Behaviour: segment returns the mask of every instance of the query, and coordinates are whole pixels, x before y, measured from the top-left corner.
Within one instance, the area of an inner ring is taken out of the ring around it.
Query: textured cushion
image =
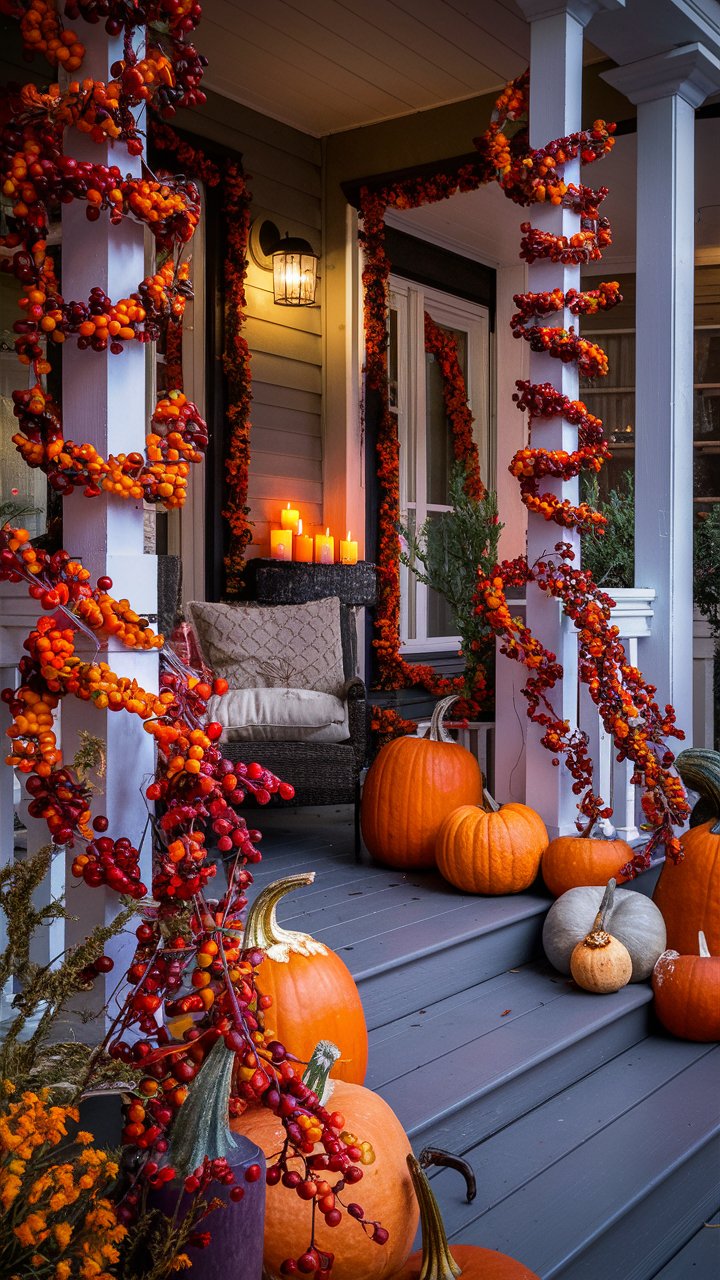
[[[208,717],[224,726],[223,739],[227,741],[264,740],[335,742],[347,740],[349,736],[347,705],[334,695],[296,688],[254,688],[228,691],[225,695],[211,697],[208,706]]]
[[[261,606],[190,602],[189,610],[203,658],[218,676],[224,677],[233,689],[288,687],[307,689],[340,696],[344,682],[339,601],[335,596],[298,605]]]

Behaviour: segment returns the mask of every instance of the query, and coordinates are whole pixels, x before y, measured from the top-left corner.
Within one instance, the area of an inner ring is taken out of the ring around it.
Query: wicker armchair
[[[357,640],[354,609],[340,602],[340,638],[342,650],[342,672],[346,680],[339,694],[347,708],[347,738],[340,741],[304,741],[290,736],[286,739],[247,738],[223,741],[222,750],[227,759],[247,764],[257,761],[295,788],[294,804],[302,806],[317,806],[329,804],[354,804],[355,814],[356,851],[360,848],[359,821],[360,776],[366,761],[368,742],[368,708],[365,685],[357,675]]]

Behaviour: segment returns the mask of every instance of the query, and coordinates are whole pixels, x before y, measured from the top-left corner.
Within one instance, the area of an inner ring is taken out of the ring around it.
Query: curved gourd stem
[[[316,1094],[322,1105],[326,1105],[329,1100],[334,1086],[329,1074],[334,1064],[340,1057],[340,1049],[332,1042],[328,1040],[322,1040],[317,1043],[302,1078],[303,1083]]]
[[[698,793],[701,799],[694,808],[690,821],[691,826],[714,819],[711,829],[712,834],[720,834],[720,753],[711,750],[699,748],[688,748],[680,753],[675,760],[675,767],[684,784],[690,789]]]
[[[611,941],[611,935],[605,930],[605,922],[612,909],[614,898],[614,894],[617,883],[612,877],[608,882],[591,930],[585,938],[583,944],[591,949],[600,949],[608,946]]]
[[[229,1126],[229,1103],[235,1054],[228,1050],[221,1035],[211,1049],[203,1065],[201,1074],[197,1076],[190,1089],[188,1098],[183,1105],[182,1123],[174,1125],[168,1156],[168,1161],[180,1177],[185,1177],[201,1164],[206,1155],[209,1159],[229,1158],[237,1144]]]
[[[428,740],[438,742],[444,742],[457,745],[452,737],[442,724],[443,719],[450,708],[458,699],[458,695],[452,695],[438,701],[432,713],[431,722],[429,729],[424,736]]]
[[[442,1149],[426,1147],[420,1153],[419,1160],[421,1167],[425,1169],[431,1166],[444,1167],[450,1167],[461,1173],[465,1180],[466,1186],[466,1199],[468,1204],[473,1202],[476,1196],[477,1188],[475,1174],[469,1163],[461,1157]]]
[[[407,1163],[419,1205],[422,1233],[422,1262],[418,1280],[452,1280],[461,1275],[461,1269],[455,1261],[451,1254],[440,1210],[427,1178],[417,1158],[412,1154],[408,1154]]]
[[[307,934],[283,929],[277,922],[276,907],[284,896],[299,887],[313,884],[315,877],[315,872],[305,872],[285,877],[270,884],[259,894],[249,909],[243,936],[243,949],[248,950],[258,948],[264,951],[272,960],[287,964],[291,954],[309,955],[314,954],[327,955],[327,949],[322,943]]]
[[[700,930],[698,933],[698,953],[701,958],[711,958],[711,954],[709,949],[704,931]]]

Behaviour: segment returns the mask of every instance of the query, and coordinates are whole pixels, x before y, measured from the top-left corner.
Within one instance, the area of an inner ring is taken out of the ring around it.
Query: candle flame
[[[348,528],[347,535],[347,541],[350,542],[351,540],[351,532]]]
[[[298,527],[297,532],[298,536],[302,535],[303,531],[303,525],[302,518],[299,518],[298,523]]]
[[[287,511],[291,509],[291,505],[290,501],[288,501],[286,507]]]
[[[329,527],[326,527],[326,532],[325,536],[328,537],[330,536],[330,532]]]

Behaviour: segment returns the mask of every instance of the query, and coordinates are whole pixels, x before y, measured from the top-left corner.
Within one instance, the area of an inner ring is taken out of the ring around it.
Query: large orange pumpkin
[[[720,1041],[720,956],[711,956],[703,931],[698,932],[698,954],[680,954],[674,950],[666,950],[659,958],[653,971],[652,984],[657,1015],[664,1028],[679,1038],[702,1043]]]
[[[456,698],[439,700],[434,710],[430,728],[424,738],[398,737],[382,747],[371,766],[364,783],[361,806],[361,828],[364,841],[372,857],[383,864],[399,869],[430,868],[435,865],[435,846],[438,830],[444,818],[462,804],[481,804],[483,790],[481,772],[476,757],[452,739],[442,727],[442,717]]]
[[[704,931],[711,953],[720,954],[720,753],[701,749],[688,749],[679,754],[674,764],[684,783],[701,797],[693,810],[690,820],[690,829],[681,836],[684,857],[679,864],[665,861],[652,899],[661,911],[666,923],[668,947],[686,955],[694,951],[699,930]]]
[[[485,790],[484,797],[486,807],[464,805],[453,811],[442,823],[437,837],[436,860],[439,871],[454,886],[466,892],[493,895],[517,893],[527,888],[536,878],[543,853],[548,844],[548,835],[543,820],[534,810],[523,804],[511,802],[500,807]]]
[[[462,1280],[539,1280],[536,1274],[522,1263],[505,1254],[478,1246],[458,1244],[449,1246],[438,1204],[417,1158],[409,1154],[407,1161],[420,1207],[422,1230],[422,1249],[411,1256],[403,1268],[393,1276],[393,1280],[452,1280],[459,1274]]]
[[[390,1234],[384,1245],[373,1242],[358,1222],[344,1212],[338,1226],[329,1228],[320,1212],[315,1215],[315,1247],[334,1253],[333,1280],[384,1280],[395,1275],[410,1254],[418,1223],[418,1210],[406,1161],[411,1145],[393,1110],[376,1094],[365,1087],[339,1080],[328,1080],[329,1094],[322,1092],[331,1058],[322,1056],[333,1046],[319,1045],[310,1066],[316,1071],[322,1061],[323,1079],[318,1086],[313,1078],[312,1084],[329,1110],[342,1113],[348,1131],[372,1146],[376,1159],[363,1166],[363,1179],[353,1186],[348,1199],[361,1204],[366,1220],[379,1222]],[[281,1280],[280,1267],[285,1259],[298,1257],[306,1250],[311,1230],[311,1205],[280,1183],[267,1187],[265,1223],[264,1274],[271,1280]],[[279,1120],[266,1108],[255,1106],[231,1121],[231,1129],[248,1137],[265,1152],[269,1165],[283,1147],[285,1132]]]
[[[592,822],[581,835],[560,836],[551,841],[543,854],[541,863],[542,877],[549,890],[556,898],[575,886],[604,885],[613,877],[617,883],[623,883],[629,878],[619,874],[619,869],[633,858],[633,849],[621,839],[594,838],[590,836]]]
[[[261,948],[266,955],[257,972],[257,986],[259,993],[272,997],[272,1004],[266,1015],[266,1022],[281,1043],[303,1062],[308,1062],[319,1039],[331,1040],[340,1048],[340,1056],[332,1070],[333,1077],[360,1084],[364,1081],[367,1066],[368,1040],[364,1011],[356,984],[343,960],[326,945],[306,934],[283,929],[277,924],[276,907],[283,896],[299,886],[311,884],[316,876],[311,872],[288,876],[267,886],[252,904],[247,916],[243,944],[245,948]]]

